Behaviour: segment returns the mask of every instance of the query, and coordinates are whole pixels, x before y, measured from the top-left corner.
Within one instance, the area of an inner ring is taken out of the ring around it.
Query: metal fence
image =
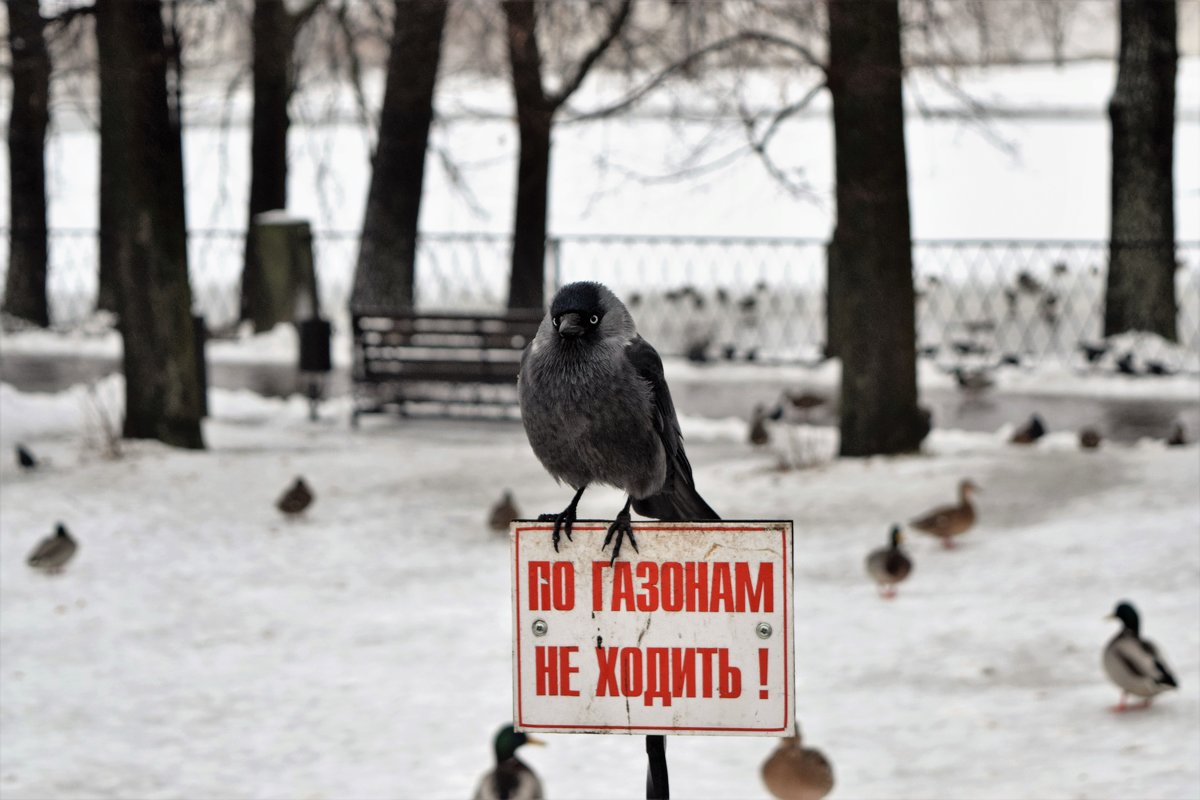
[[[818,358],[824,342],[825,242],[814,239],[582,235],[554,237],[548,244],[548,273],[559,283],[588,278],[606,283],[628,302],[642,332],[664,353],[768,361],[801,362]],[[927,350],[939,347],[1033,360],[1069,361],[1077,357],[1078,342],[1101,338],[1107,247],[1105,241],[963,240],[915,242],[913,251],[918,295],[918,341]],[[507,290],[509,238],[493,234],[426,234],[418,249],[417,306],[432,309],[491,310],[502,308]],[[189,257],[194,303],[215,331],[232,326],[237,319],[243,233],[197,229],[189,234]],[[95,230],[56,230],[51,233],[48,287],[54,325],[69,328],[92,314],[98,287],[98,244]],[[313,235],[322,306],[336,322],[344,322],[358,248],[358,233],[326,231]],[[1179,343],[1193,352],[1200,352],[1200,242],[1179,242],[1176,249]],[[0,254],[0,287],[7,268],[7,250]]]

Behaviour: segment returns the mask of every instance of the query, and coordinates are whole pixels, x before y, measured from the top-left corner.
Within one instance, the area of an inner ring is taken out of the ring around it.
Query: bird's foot
[[[576,519],[576,510],[573,504],[558,514],[551,513],[539,515],[538,520],[545,522],[551,521],[555,522],[552,537],[552,541],[555,552],[559,552],[559,542],[564,533],[568,541],[572,541],[572,527]]]
[[[956,545],[953,539],[947,537],[942,539],[943,548],[949,550],[955,549]]]
[[[627,535],[635,552],[639,552],[632,526],[627,504],[625,508],[617,516],[609,528],[602,546],[602,550],[608,546],[615,536],[614,548],[609,565],[614,563],[619,554],[624,539]]]

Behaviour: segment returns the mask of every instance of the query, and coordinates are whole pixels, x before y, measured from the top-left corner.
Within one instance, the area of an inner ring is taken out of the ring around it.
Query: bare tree
[[[124,437],[154,438],[175,446],[203,448],[200,424],[202,404],[195,355],[196,346],[188,279],[180,113],[179,43],[173,26],[165,28],[160,0],[96,0],[96,27],[101,89],[101,159],[109,180],[101,184],[102,206],[110,210],[102,219],[101,240],[110,242],[117,288],[117,301],[124,352],[125,402]]]
[[[829,83],[833,104],[836,182],[836,225],[830,248],[828,269],[829,343],[842,362],[840,413],[840,454],[847,457],[915,451],[929,429],[929,416],[917,406],[915,313],[902,89],[899,6],[897,0],[862,3],[851,0],[829,0]]]
[[[43,327],[50,325],[46,288],[47,266],[47,206],[45,182],[45,141],[48,124],[51,63],[44,35],[45,24],[35,0],[8,3],[8,36],[12,61],[12,98],[8,132],[11,225],[9,247],[9,264],[5,284],[4,311]]]
[[[287,140],[290,123],[288,106],[296,86],[295,42],[299,31],[325,0],[308,0],[297,11],[289,11],[284,0],[255,0],[251,27],[252,37],[253,110],[252,114],[249,210],[241,287],[241,319],[253,319],[255,308],[259,301],[260,271],[254,255],[253,218],[257,213],[286,208],[288,173]]]
[[[507,38],[520,142],[516,191],[516,202],[508,299],[508,308],[539,308],[544,304],[545,260],[552,125],[557,112],[582,84],[591,70],[617,38],[630,15],[633,0],[621,0],[609,18],[602,34],[575,64],[557,91],[548,92],[543,81],[542,56],[537,34],[540,8],[536,0],[505,0],[502,4],[507,24]]]
[[[1173,160],[1174,149],[1177,12],[1175,0],[1120,0],[1120,46],[1117,84],[1109,105],[1112,133],[1110,260],[1105,304],[1105,335],[1131,330],[1151,331],[1171,340],[1176,340],[1175,251]]]
[[[422,196],[428,135],[433,116],[433,100],[447,9],[446,0],[409,0],[397,4],[376,148],[360,244],[351,305],[356,312],[372,310],[393,311],[413,307],[419,209]]]

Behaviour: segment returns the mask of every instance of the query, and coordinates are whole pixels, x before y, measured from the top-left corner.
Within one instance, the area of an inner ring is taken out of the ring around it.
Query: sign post
[[[736,735],[780,737],[794,735],[793,534],[791,521],[634,522],[640,553],[627,546],[614,564],[601,548],[608,522],[580,521],[573,526],[573,543],[563,539],[557,554],[551,542],[552,522],[516,521],[511,527],[514,630],[513,666],[515,727],[525,731],[659,735]]]

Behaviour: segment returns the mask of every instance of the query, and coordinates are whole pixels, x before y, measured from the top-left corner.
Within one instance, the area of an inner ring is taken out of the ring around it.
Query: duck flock
[[[1120,700],[1110,710],[1119,713],[1148,709],[1156,695],[1178,688],[1179,683],[1154,644],[1141,636],[1140,618],[1131,601],[1120,600],[1108,618],[1121,623],[1121,629],[1102,648],[1100,660],[1106,677],[1120,690]],[[784,738],[762,764],[761,777],[769,793],[782,800],[821,800],[835,786],[832,762],[819,750],[803,745],[798,728],[796,736]],[[494,739],[496,765],[481,778],[475,800],[502,798],[522,800],[542,797],[541,783],[531,768],[516,755],[516,748],[528,743],[543,744],[505,725]],[[945,549],[954,550],[958,539],[973,529],[979,519],[972,497],[982,489],[966,477],[958,485],[958,502],[935,507],[912,518],[906,525],[913,530],[937,539]],[[899,586],[914,572],[914,558],[904,550],[903,526],[892,524],[885,545],[869,552],[865,559],[865,573],[875,583],[880,599],[893,600],[898,596]],[[770,409],[762,405],[754,407],[746,440],[756,448],[770,443],[769,421],[781,421],[789,411],[807,421],[808,413],[825,402],[818,396],[807,393],[785,393],[784,401]],[[488,524],[495,532],[507,532],[511,522],[521,517],[511,491],[507,489],[489,511]],[[1008,442],[1014,445],[1031,445],[1048,433],[1044,422],[1036,413],[1012,432]],[[1083,428],[1078,436],[1081,449],[1096,449],[1101,437],[1091,428]],[[1172,447],[1188,443],[1181,425],[1176,425],[1166,443]]]
[[[1101,650],[1102,670],[1120,692],[1119,701],[1111,708],[1115,714],[1147,709],[1159,694],[1178,688],[1178,682],[1156,646],[1141,635],[1141,619],[1133,603],[1121,599],[1109,616],[1122,626]],[[773,796],[786,800],[820,800],[834,787],[834,769],[829,759],[819,750],[804,745],[798,731],[796,736],[782,739],[761,765],[762,782]],[[542,798],[542,784],[531,768],[517,756],[520,747],[543,743],[505,724],[496,734],[493,743],[495,764],[480,778],[475,796],[476,800]],[[946,549],[954,549],[956,541],[974,528],[979,518],[972,497],[982,490],[968,478],[959,482],[957,502],[933,508],[911,519],[906,527],[939,540]],[[892,525],[884,545],[866,554],[865,571],[883,600],[897,598],[900,585],[914,573],[914,557],[903,549],[904,533],[901,525]],[[49,576],[60,576],[79,550],[79,543],[61,521],[50,535],[38,543],[26,561],[30,567]],[[303,515],[315,500],[315,494],[303,477],[297,477],[274,504],[281,514],[290,521]],[[507,531],[511,522],[521,517],[512,492],[507,489],[488,513],[488,526],[499,532]],[[770,440],[765,420],[780,420],[782,412],[758,407],[752,418],[748,440],[757,447]],[[1035,415],[1009,439],[1014,444],[1029,444],[1045,435],[1045,424]],[[16,463],[25,471],[44,469],[46,465],[24,446],[16,446]],[[804,417],[820,403],[811,394],[788,397],[793,410]],[[1186,442],[1182,430],[1173,430],[1170,445]],[[1081,434],[1081,448],[1095,447]]]

